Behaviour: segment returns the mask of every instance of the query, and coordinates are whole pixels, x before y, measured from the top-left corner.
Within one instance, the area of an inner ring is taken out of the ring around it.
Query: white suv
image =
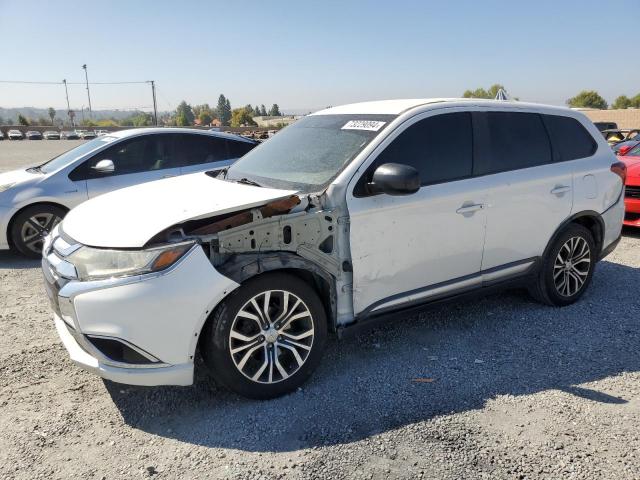
[[[581,113],[563,108],[501,101],[427,99],[370,102],[327,109],[297,121],[216,176],[200,173],[148,183],[106,194],[74,208],[45,241],[43,268],[59,334],[73,361],[83,368],[117,382],[142,385],[189,385],[193,382],[194,358],[200,353],[216,381],[245,396],[267,399],[297,388],[319,364],[327,333],[364,325],[387,314],[472,291],[517,282],[528,285],[535,298],[557,307],[575,302],[588,287],[597,261],[615,248],[620,236],[624,210],[624,169],[594,125]]]

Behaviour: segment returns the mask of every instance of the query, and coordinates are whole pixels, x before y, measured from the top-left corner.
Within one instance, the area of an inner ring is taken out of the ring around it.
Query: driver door
[[[346,196],[350,218],[350,245],[353,268],[353,292],[354,314],[359,315],[378,313],[479,284],[485,231],[487,198],[483,178],[472,178],[473,160],[473,142],[471,113],[464,111],[440,114],[427,113],[404,124],[373,153],[375,157],[361,178],[354,178]],[[366,183],[371,181],[375,168],[386,163],[408,164],[420,172],[421,187],[416,193],[403,196],[367,193]]]

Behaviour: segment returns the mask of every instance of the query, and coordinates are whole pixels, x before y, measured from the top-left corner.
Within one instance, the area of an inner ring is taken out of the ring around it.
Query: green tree
[[[213,119],[210,110],[201,110],[198,116],[198,118],[200,121],[201,125],[209,125]]]
[[[194,114],[190,105],[189,105],[183,100],[176,109],[176,124],[179,126],[188,126],[193,125],[195,118]]]
[[[231,127],[250,126],[255,126],[256,124],[252,118],[252,110],[249,110],[245,107],[236,109],[232,110],[231,123]]]
[[[280,113],[278,105],[274,103],[271,108],[269,112],[269,116],[282,116],[282,114]]]
[[[257,104],[254,108],[253,112],[253,116],[261,116],[261,113],[260,108]]]
[[[217,116],[223,126],[228,126],[231,119],[231,110],[230,101],[222,93],[219,97],[217,106],[216,111]]]
[[[637,94],[637,95],[630,99],[631,104],[630,107],[636,108],[640,108],[640,94]]]
[[[586,108],[607,109],[607,104],[606,100],[595,91],[588,91],[584,90],[586,91],[582,91],[577,95],[567,100],[567,104],[571,107],[578,108]]]
[[[626,95],[622,95],[618,97],[617,97],[612,105],[613,110],[614,109],[626,109],[633,105],[632,104],[631,99],[629,99]]]
[[[18,114],[17,120],[19,125],[27,126],[29,125],[29,121],[21,114]]]
[[[49,107],[48,110],[48,114],[51,120],[51,124],[54,125],[54,119],[56,115],[56,110],[51,107]]]
[[[483,88],[478,88],[474,90],[466,90],[463,94],[463,98],[470,98],[491,99],[495,99],[497,94],[500,89],[504,89],[504,86],[500,84],[493,84],[487,91]]]
[[[262,116],[266,116],[268,115],[264,104],[261,104],[260,109],[260,115]]]

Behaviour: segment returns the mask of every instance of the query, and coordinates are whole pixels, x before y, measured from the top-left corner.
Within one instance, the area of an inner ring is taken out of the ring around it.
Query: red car
[[[619,155],[618,159],[625,163],[627,167],[626,179],[625,202],[625,213],[624,224],[628,226],[640,227],[640,144],[627,152],[626,155]]]

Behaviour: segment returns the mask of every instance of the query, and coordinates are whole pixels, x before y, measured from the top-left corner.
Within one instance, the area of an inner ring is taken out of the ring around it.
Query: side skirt
[[[354,322],[337,328],[338,338],[348,338],[387,322],[415,313],[422,311],[429,307],[451,302],[455,300],[467,300],[481,297],[510,288],[526,287],[533,281],[540,268],[540,258],[536,257],[486,270],[473,275],[431,286],[420,290],[425,293],[425,297],[391,306],[387,308],[379,308],[378,305],[384,305],[390,298],[377,302],[355,317]],[[444,285],[462,283],[471,278],[477,278],[482,281],[470,286],[465,286],[434,295],[427,295],[431,291],[436,291]],[[527,267],[523,270],[519,268],[517,272],[509,275],[509,271],[521,265]],[[415,291],[399,295],[408,297],[415,293]]]

